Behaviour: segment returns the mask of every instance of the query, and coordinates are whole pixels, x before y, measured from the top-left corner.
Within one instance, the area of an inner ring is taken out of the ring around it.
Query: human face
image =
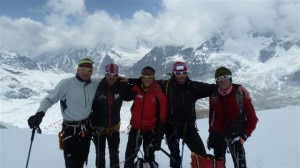
[[[112,85],[117,81],[118,77],[117,79],[118,75],[117,73],[108,73],[108,71],[105,75],[105,78],[109,85]]]
[[[173,71],[174,76],[175,80],[177,83],[177,84],[182,85],[186,83],[188,75],[187,71]]]
[[[77,73],[80,78],[85,81],[88,81],[91,77],[93,69],[91,68],[82,67],[78,67],[77,69]]]
[[[155,77],[153,76],[155,75],[142,75],[141,77],[143,84],[145,87],[149,87],[152,83],[153,82]]]
[[[218,84],[218,86],[221,90],[225,90],[230,87],[231,83],[230,78],[232,77],[229,75],[224,75],[217,77],[216,80]]]

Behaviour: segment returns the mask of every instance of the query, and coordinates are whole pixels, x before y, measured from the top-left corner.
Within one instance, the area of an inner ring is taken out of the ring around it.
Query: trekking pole
[[[182,168],[183,156],[184,151],[184,147],[185,141],[184,142],[185,138],[185,135],[186,133],[187,121],[184,126],[183,138],[182,139],[182,144],[181,157],[180,164],[180,168]]]
[[[233,160],[235,161],[235,166],[236,164],[237,168],[239,168],[239,162],[238,158],[239,160],[238,153],[237,154],[236,150],[233,149],[229,141],[230,141],[230,140],[226,138],[225,140],[229,149],[230,152],[234,158]]]
[[[180,164],[180,168],[182,168],[183,157],[184,149],[184,143],[185,145],[184,140],[182,140],[182,146],[181,157]]]
[[[142,137],[141,138],[141,134],[140,130],[138,130],[136,138],[136,143],[135,152],[127,158],[126,157],[125,155],[125,160],[121,162],[120,163],[113,166],[112,168],[116,167],[123,163],[124,163],[130,159],[131,159],[138,154],[140,146],[139,147],[139,143]]]
[[[35,131],[37,128],[37,132],[40,133],[41,133],[41,129],[38,127],[34,127],[32,130],[31,140],[30,144],[29,151],[27,159],[26,168],[28,168],[28,165],[31,151],[32,145],[34,139]]]
[[[171,159],[171,160],[176,161],[176,159],[170,155],[167,151],[162,148],[160,148],[161,151]]]

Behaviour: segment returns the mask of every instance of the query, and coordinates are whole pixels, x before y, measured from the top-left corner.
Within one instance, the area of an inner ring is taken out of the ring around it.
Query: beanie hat
[[[89,68],[93,68],[92,63],[93,65],[93,61],[88,58],[83,58],[85,59],[81,59],[78,64],[78,67],[84,67]]]
[[[111,64],[106,65],[105,70],[106,73],[111,73],[118,74],[118,71],[119,69],[117,65],[113,63],[109,63]]]
[[[183,62],[177,61],[179,62],[175,62],[173,66],[173,71],[187,71],[188,70],[185,63]]]
[[[148,76],[153,75],[151,76],[155,75],[155,71],[154,68],[150,67],[151,66],[147,66],[143,68],[141,72],[141,75],[150,75]]]
[[[231,77],[232,74],[230,70],[228,68],[224,67],[222,67],[218,68],[215,72],[215,78],[216,78],[223,75],[230,75]]]

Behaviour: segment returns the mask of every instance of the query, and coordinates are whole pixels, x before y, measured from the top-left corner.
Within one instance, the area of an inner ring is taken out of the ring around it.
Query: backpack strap
[[[243,109],[243,96],[237,89],[236,92],[236,101],[238,105],[239,109],[240,116],[242,117],[243,112],[244,114]]]
[[[218,95],[218,93],[217,92],[213,92],[213,94],[211,96],[213,111],[212,116],[212,120],[210,124],[211,128],[213,126],[215,118],[216,113],[215,110],[216,102]]]
[[[243,95],[238,91],[236,91],[236,100],[239,107],[240,115],[240,119],[243,123],[245,125],[247,121],[247,119],[246,114],[244,110]]]
[[[170,83],[172,79],[168,79],[165,87],[165,91],[164,92],[167,97],[168,97],[168,101],[171,102],[173,101],[173,97],[172,88],[171,89],[172,84],[170,84]],[[170,110],[171,115],[173,115],[174,111],[172,104],[168,107],[170,108],[169,112]],[[169,96],[168,94],[169,91]]]
[[[171,79],[167,80],[166,86],[165,89],[165,93],[167,96],[168,92],[168,88],[170,80]]]
[[[238,105],[239,109],[240,119],[241,121],[245,121],[245,117],[243,105],[243,95],[236,89],[238,88],[234,88],[234,90],[236,93],[236,101]],[[217,92],[215,92],[211,95],[212,103],[213,111],[212,118],[214,121],[216,113],[215,110],[216,103],[218,96],[219,96]],[[213,123],[215,122],[213,121],[211,121],[210,125],[211,127]],[[226,114],[227,113],[223,114],[226,115]]]

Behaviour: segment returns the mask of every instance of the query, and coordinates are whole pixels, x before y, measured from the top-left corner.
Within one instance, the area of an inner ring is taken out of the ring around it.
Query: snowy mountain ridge
[[[300,104],[300,40],[278,39],[270,35],[262,35],[248,34],[248,39],[242,42],[237,39],[230,39],[221,34],[217,34],[209,40],[190,46],[159,46],[151,48],[150,45],[142,45],[134,51],[125,49],[114,48],[114,45],[100,45],[92,49],[71,49],[62,53],[57,53],[54,57],[46,54],[33,59],[13,52],[0,49],[0,83],[1,87],[0,96],[2,102],[11,102],[17,100],[21,107],[2,107],[1,111],[6,112],[14,108],[18,111],[29,111],[34,112],[42,98],[63,78],[74,76],[78,60],[82,58],[89,57],[93,59],[95,63],[95,71],[92,73],[94,78],[103,77],[104,71],[104,66],[109,63],[114,62],[120,66],[120,74],[129,77],[139,77],[140,69],[148,64],[157,70],[156,79],[167,79],[170,77],[166,74],[171,72],[174,61],[184,61],[187,63],[190,79],[214,84],[214,72],[217,67],[224,66],[230,68],[233,74],[233,82],[241,84],[249,90],[254,104],[257,110],[270,109]],[[201,111],[206,114],[208,102],[205,98],[197,102],[197,111]],[[59,108],[57,105],[54,110],[59,115]],[[29,104],[35,107],[27,106]]]

